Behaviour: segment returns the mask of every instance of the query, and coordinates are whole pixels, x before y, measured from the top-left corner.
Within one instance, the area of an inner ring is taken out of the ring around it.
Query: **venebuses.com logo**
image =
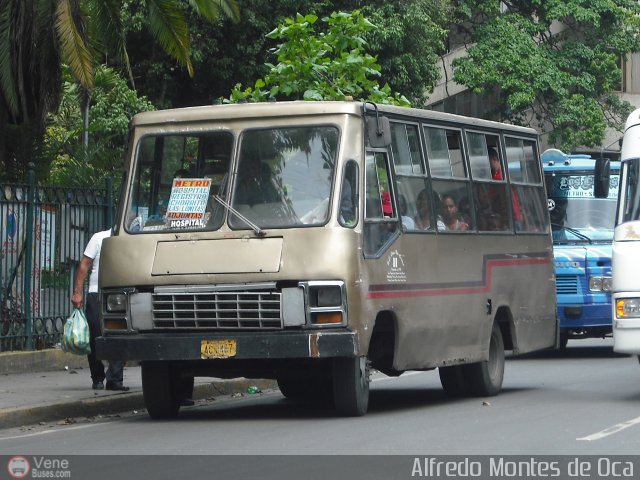
[[[42,456],[32,456],[28,458],[24,456],[12,456],[7,463],[7,470],[11,478],[17,479],[32,478],[71,478],[70,461],[65,458],[49,458]]]

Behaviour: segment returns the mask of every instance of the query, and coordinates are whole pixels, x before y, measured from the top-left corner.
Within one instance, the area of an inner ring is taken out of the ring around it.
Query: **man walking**
[[[82,258],[76,272],[76,277],[71,302],[75,308],[83,308],[83,284],[90,271],[88,292],[86,300],[86,316],[89,327],[91,352],[88,356],[90,370],[92,381],[92,388],[97,390],[105,388],[104,382],[106,378],[106,390],[128,391],[130,389],[123,385],[123,361],[111,361],[105,375],[104,365],[101,360],[97,359],[95,353],[95,338],[101,334],[99,319],[98,284],[98,277],[100,253],[103,239],[111,236],[111,229],[95,233],[91,238],[86,247]]]

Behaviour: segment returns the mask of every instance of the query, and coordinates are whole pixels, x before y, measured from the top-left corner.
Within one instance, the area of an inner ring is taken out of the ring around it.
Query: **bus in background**
[[[285,398],[334,406],[343,415],[362,415],[367,411],[371,369],[396,377],[407,370],[438,370],[443,389],[452,396],[495,396],[502,387],[506,349],[518,354],[554,346],[557,332],[552,246],[537,134],[533,129],[430,111],[357,102],[313,102],[303,101],[195,107],[135,115],[126,174],[115,233],[102,244],[100,274],[102,336],[96,340],[98,358],[141,361],[143,396],[150,417],[174,418],[193,390],[193,376],[274,378]]]
[[[640,351],[640,108],[631,113],[626,122],[621,152],[621,181],[613,245],[613,326],[614,348],[616,352],[639,355]]]
[[[559,326],[560,330],[559,343],[560,348],[566,347],[568,339],[596,338],[611,335],[612,327],[611,304],[611,249],[618,191],[620,162],[594,159],[588,155],[578,154],[566,154],[556,149],[548,149],[542,155],[553,241],[555,263]],[[607,163],[609,168],[609,191],[600,193],[594,186],[599,184],[597,178],[597,162]]]

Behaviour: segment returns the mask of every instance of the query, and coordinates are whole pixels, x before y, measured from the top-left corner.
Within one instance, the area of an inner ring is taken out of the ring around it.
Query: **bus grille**
[[[281,311],[281,294],[277,292],[227,292],[177,293],[154,293],[152,299],[153,303],[152,308],[154,327],[165,329],[282,329],[283,325]]]
[[[557,294],[559,295],[578,294],[578,277],[575,275],[558,275],[556,278],[556,282]]]

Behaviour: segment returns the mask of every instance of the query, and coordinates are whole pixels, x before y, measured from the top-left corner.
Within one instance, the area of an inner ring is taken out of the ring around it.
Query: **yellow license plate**
[[[232,357],[236,355],[236,339],[225,339],[223,340],[201,340],[201,359],[222,359]]]

